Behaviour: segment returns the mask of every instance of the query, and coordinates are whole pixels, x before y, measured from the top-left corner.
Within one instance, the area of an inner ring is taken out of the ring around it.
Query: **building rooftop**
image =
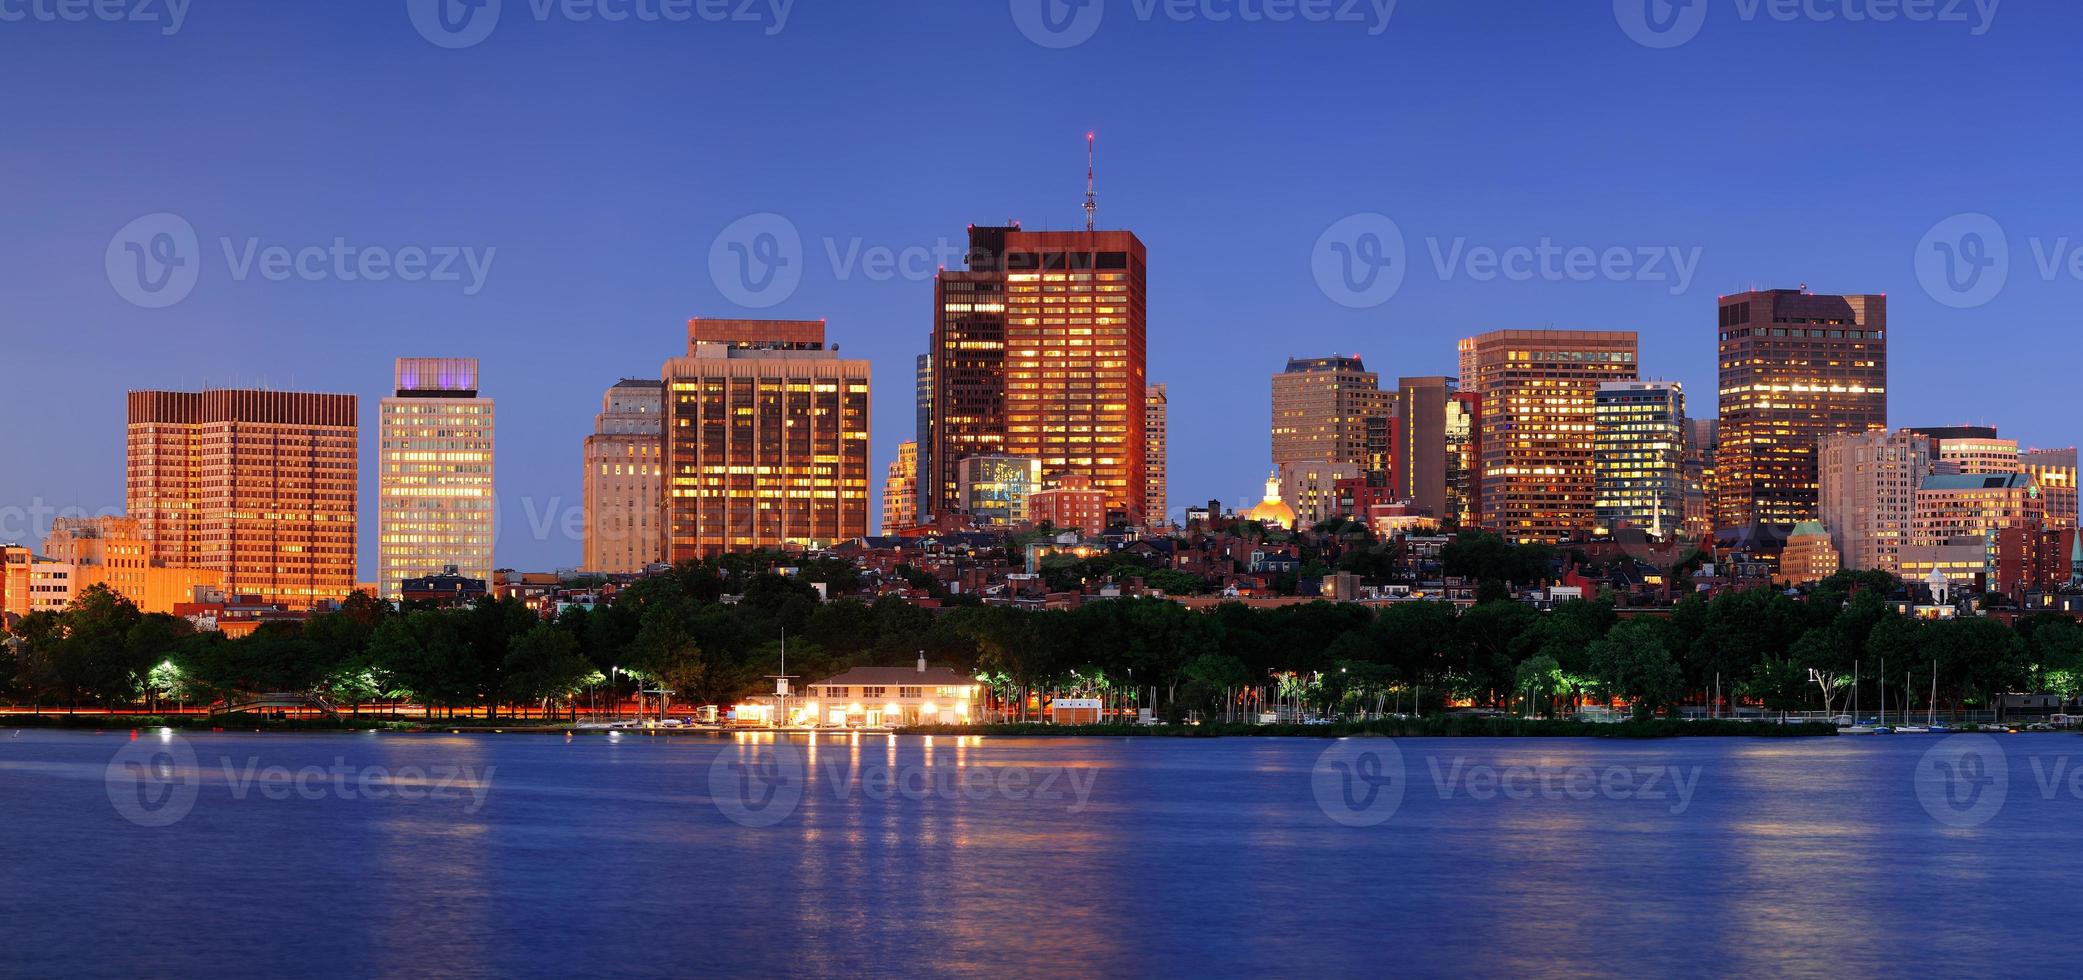
[[[1926,477],[1920,486],[1920,490],[1947,490],[2010,489],[2028,486],[2032,478],[2022,473],[1992,475],[1984,474],[1959,475],[1943,474]]]
[[[854,668],[836,676],[812,682],[809,687],[842,686],[846,687],[867,686],[891,687],[900,686],[973,686],[978,683],[975,679],[941,667],[870,667]]]

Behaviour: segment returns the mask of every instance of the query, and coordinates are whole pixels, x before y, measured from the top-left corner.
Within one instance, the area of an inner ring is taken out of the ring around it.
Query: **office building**
[[[663,493],[663,385],[657,380],[625,379],[605,391],[602,410],[596,417],[594,433],[585,439],[583,570],[605,574],[633,574],[663,559],[664,548],[660,524]]]
[[[1313,461],[1287,463],[1280,466],[1280,499],[1292,508],[1296,528],[1308,529],[1331,519],[1340,513],[1338,485],[1341,481],[1360,479],[1363,472],[1360,464],[1351,462],[1335,463]]]
[[[1146,420],[1147,257],[1143,242],[1127,231],[1017,232],[1006,239],[1006,454],[1040,460],[1045,474],[1083,474],[1105,495],[1108,521],[1134,526],[1144,523],[1147,491]]]
[[[1991,572],[1992,543],[1984,535],[1967,535],[1934,542],[1907,545],[1901,549],[1896,576],[1898,580],[1912,586],[1921,586],[1933,581],[1933,573],[1955,589],[1970,588],[1977,592],[1986,591],[1994,582]]]
[[[1819,518],[1837,543],[1843,568],[1900,573],[1899,553],[1910,541],[1918,490],[1934,470],[1929,440],[1906,430],[1875,430],[1826,436],[1819,442]]]
[[[1462,386],[1479,396],[1480,526],[1516,542],[1558,543],[1588,539],[1595,522],[1594,428],[1596,395],[1600,384],[1637,379],[1638,338],[1635,332],[1540,330],[1500,330],[1460,341]]]
[[[1015,226],[971,226],[966,270],[942,270],[935,279],[934,326],[928,364],[920,366],[931,392],[923,396],[930,434],[922,437],[921,458],[929,462],[932,479],[930,513],[936,516],[955,509],[958,487],[957,463],[971,455],[1004,455],[1007,435],[1006,240],[1019,231]]]
[[[1272,462],[1276,467],[1293,462],[1367,463],[1367,420],[1389,416],[1391,395],[1379,389],[1379,375],[1366,369],[1360,357],[1329,356],[1290,359],[1284,371],[1271,377],[1271,424]]]
[[[1992,545],[1999,531],[2012,527],[2040,528],[2044,526],[2044,503],[2036,486],[2022,473],[1994,475],[1942,474],[1925,477],[1916,493],[1910,540],[1917,544],[1930,545],[1954,538],[1972,535],[1986,536]]]
[[[1821,437],[1887,426],[1887,299],[1878,295],[1833,296],[1794,290],[1753,291],[1720,298],[1718,323],[1720,418],[1715,500],[1717,529],[1732,529],[1755,523],[1787,527],[1819,516],[1816,452]]]
[[[1168,526],[1168,390],[1164,383],[1148,386],[1145,401],[1145,477],[1147,489],[1144,506],[1146,524],[1153,527]]]
[[[2017,440],[1999,438],[1995,427],[1969,426],[1913,427],[1905,431],[1927,438],[1931,443],[1935,474],[1996,475],[2023,472]]]
[[[1716,473],[1715,458],[1718,451],[1718,418],[1688,418],[1686,422],[1685,454],[1682,466],[1685,484],[1684,535],[1687,540],[1707,540],[1713,536],[1714,526],[1713,497]]]
[[[916,526],[916,503],[918,496],[915,482],[919,464],[916,442],[908,440],[900,443],[897,457],[888,467],[883,488],[881,532],[885,535]]]
[[[2077,449],[2071,448],[2056,450],[2034,450],[2021,454],[2021,468],[2040,490],[2044,502],[2046,527],[2052,531],[2078,528],[2079,512]]]
[[[394,364],[394,395],[382,400],[379,466],[379,543],[378,586],[384,599],[402,600],[405,580],[441,575],[452,566],[464,577],[488,582],[491,578],[497,505],[494,490],[494,400],[480,396],[477,359],[404,357]]]
[[[1779,571],[1774,577],[1775,584],[1782,586],[1798,586],[1821,581],[1837,573],[1840,568],[1840,556],[1830,533],[1820,522],[1808,521],[1795,526],[1782,552]]]
[[[149,545],[149,559],[164,566],[216,571],[229,594],[258,596],[262,602],[303,610],[348,597],[356,583],[358,459],[357,399],[353,395],[247,390],[209,390],[201,392],[134,391],[127,398],[126,504]]]
[[[1468,391],[1455,391],[1446,405],[1445,447],[1448,461],[1445,482],[1447,501],[1445,512],[1434,515],[1446,526],[1471,529],[1478,527],[1481,497],[1480,394]]]
[[[1602,383],[1595,394],[1594,467],[1596,534],[1611,534],[1630,526],[1660,538],[1683,532],[1685,487],[1683,464],[1687,406],[1682,386],[1672,381],[1621,382]]]
[[[675,562],[764,548],[817,549],[868,534],[870,490],[870,364],[864,360],[844,360],[826,343],[824,322],[696,319],[689,322],[687,356],[669,360],[661,367],[666,396],[666,537],[668,559]]]
[[[45,577],[51,586],[42,598],[49,608],[62,609],[81,591],[101,584],[126,598],[145,613],[172,613],[174,604],[189,601],[198,586],[221,588],[224,574],[214,569],[173,567],[153,561],[140,521],[134,518],[106,516],[93,518],[56,518],[43,543],[43,556],[34,561],[37,566],[48,564],[64,567],[40,571],[64,573]]]
[[[1087,537],[1097,536],[1106,530],[1109,502],[1108,492],[1099,488],[1091,477],[1081,473],[1067,473],[1051,480],[1045,488],[1032,493],[1029,500],[1030,516],[1037,525],[1046,525],[1058,531],[1071,530]]]
[[[933,354],[918,354],[915,363],[915,422],[916,466],[912,476],[915,500],[910,507],[917,523],[922,524],[932,521],[936,499],[934,475],[937,471],[933,460],[934,388]],[[933,342],[929,334],[928,345]]]
[[[30,580],[33,554],[27,547],[10,544],[0,547],[0,630],[8,626],[8,618],[26,616],[30,610]]]
[[[1388,415],[1380,421],[1383,428],[1393,432],[1389,454],[1392,461],[1385,469],[1397,496],[1442,519],[1452,512],[1449,472],[1454,466],[1455,447],[1451,431],[1458,426],[1465,429],[1467,418],[1455,396],[1458,386],[1455,377],[1400,377]]]
[[[1110,518],[1141,524],[1148,502],[1146,427],[1146,250],[1134,234],[1123,231],[1032,232],[1006,227],[971,227],[967,270],[942,272],[936,279],[931,456],[938,500],[949,505],[959,493],[958,463],[971,455],[1010,455],[1040,460],[1046,474],[1084,474],[1105,494]]]
[[[984,527],[1006,527],[1027,523],[1030,518],[1030,502],[1034,494],[1043,488],[1041,463],[1037,460],[1000,455],[968,456],[958,465],[959,501],[961,510],[973,524]]]

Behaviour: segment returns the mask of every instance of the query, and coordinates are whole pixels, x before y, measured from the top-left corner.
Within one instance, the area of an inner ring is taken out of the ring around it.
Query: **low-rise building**
[[[1106,530],[1107,503],[1105,490],[1097,486],[1091,477],[1083,474],[1067,473],[1057,476],[1048,488],[1034,493],[1030,499],[1030,516],[1035,524],[1047,524],[1059,529],[1076,531],[1086,536],[1097,536]]]
[[[62,611],[82,592],[99,584],[123,596],[145,613],[171,613],[177,604],[187,601],[197,587],[221,587],[224,573],[215,569],[171,567],[149,559],[149,544],[137,519],[104,515],[96,518],[57,518],[44,542],[44,556],[33,560],[30,574],[33,610]]]
[[[807,700],[789,704],[792,722],[836,728],[873,728],[925,724],[966,724],[977,713],[983,687],[977,681],[945,668],[929,667],[922,655],[914,667],[859,667],[806,686]]]
[[[1784,586],[1797,586],[1822,581],[1837,573],[1840,567],[1840,557],[1830,533],[1819,521],[1806,521],[1795,526],[1782,553],[1779,572],[1774,578],[1775,583]]]

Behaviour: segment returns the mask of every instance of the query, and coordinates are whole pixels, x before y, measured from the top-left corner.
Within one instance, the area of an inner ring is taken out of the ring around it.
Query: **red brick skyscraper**
[[[357,398],[351,395],[241,390],[199,392],[134,391],[128,394],[126,501],[129,514],[139,520],[154,562],[220,571],[228,593],[256,595],[300,609],[347,597],[354,587],[356,573],[358,458]]]
[[[966,455],[1001,454],[1040,460],[1045,480],[1068,474],[1087,476],[1105,495],[1110,518],[1142,524],[1147,503],[1146,414],[1146,249],[1133,233],[1124,231],[1030,232],[1011,227],[973,229],[969,271],[943,273],[936,284],[934,437],[931,455],[940,482],[936,492],[945,510],[954,504],[956,466]]]

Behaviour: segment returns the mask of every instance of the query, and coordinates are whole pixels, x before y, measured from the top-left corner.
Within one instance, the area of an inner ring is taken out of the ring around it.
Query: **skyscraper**
[[[2057,531],[2077,528],[2079,519],[2079,500],[2077,450],[2071,447],[2059,450],[2034,450],[2021,455],[2021,464],[2024,471],[2041,489],[2045,503],[2047,529]]]
[[[1934,469],[1930,440],[1907,430],[1893,432],[1877,429],[1824,436],[1819,445],[1819,510],[1821,521],[1836,543],[1845,569],[1900,572],[1900,550],[1909,545],[1918,489]]]
[[[1596,393],[1602,383],[1637,379],[1638,340],[1637,333],[1551,330],[1501,330],[1466,339],[1460,342],[1461,378],[1464,389],[1480,396],[1477,440],[1480,444],[1480,526],[1514,541],[1551,543],[1587,538],[1595,522],[1593,437]]]
[[[665,522],[668,559],[674,562],[761,548],[815,548],[867,535],[869,517],[870,364],[864,360],[841,360],[836,348],[827,349],[823,321],[694,320],[688,326],[688,355],[666,361],[661,371],[666,393],[666,477]]]
[[[1128,231],[1037,232],[1015,231],[1006,238],[1006,454],[1040,460],[1047,480],[1066,473],[1085,475],[1105,497],[1108,521],[1142,525],[1147,498],[1146,419],[1147,256],[1143,242]]]
[[[637,573],[664,556],[660,523],[663,488],[663,382],[627,378],[605,391],[602,410],[596,417],[595,432],[584,441],[584,570],[609,574]]]
[[[1448,472],[1450,468],[1449,433],[1450,424],[1465,422],[1465,417],[1450,419],[1450,415],[1462,415],[1454,398],[1458,379],[1434,376],[1400,378],[1393,396],[1393,413],[1401,439],[1393,441],[1393,486],[1396,496],[1410,501],[1443,521],[1450,518]]]
[[[137,391],[128,393],[126,499],[129,515],[138,519],[154,563],[221,572],[226,591],[303,609],[349,596],[356,581],[358,457],[357,399],[352,395],[242,390],[211,390],[200,392]]]
[[[942,272],[936,277],[931,458],[937,511],[955,506],[959,493],[959,463],[970,455],[1009,455],[1039,460],[1050,481],[1066,473],[1085,474],[1106,498],[1110,517],[1139,523],[1147,506],[1146,407],[1146,250],[1129,231],[1027,232],[1016,226],[971,228],[967,270]]]
[[[914,497],[910,510],[921,525],[931,520],[938,497],[935,492],[935,475],[937,470],[932,458],[935,393],[934,388],[933,353],[918,355],[915,368],[915,425],[916,463],[912,478]],[[934,341],[929,333],[929,348]]]
[[[441,575],[452,566],[461,577],[491,582],[497,504],[494,492],[494,400],[479,397],[478,361],[473,358],[398,357],[394,367],[394,396],[382,400],[379,469],[379,587],[386,599],[401,599],[405,580]]]
[[[916,525],[916,503],[918,496],[915,480],[919,465],[916,442],[908,440],[900,443],[897,457],[888,467],[884,483],[881,533],[887,535]]]
[[[922,434],[921,456],[933,476],[927,489],[931,514],[956,513],[959,490],[957,466],[962,458],[977,455],[998,455],[1006,452],[1006,292],[1005,249],[1017,227],[971,226],[966,270],[942,270],[935,279],[934,332],[925,372],[930,394],[921,397],[928,415],[927,433]]]
[[[1146,393],[1145,430],[1146,481],[1147,489],[1144,507],[1146,522],[1152,526],[1162,526],[1168,520],[1168,393],[1166,384],[1149,385]]]
[[[1594,466],[1597,533],[1610,534],[1629,526],[1662,537],[1684,532],[1683,450],[1685,439],[1686,407],[1683,387],[1673,381],[1608,382],[1599,386],[1595,396]]]
[[[1271,422],[1272,460],[1275,466],[1298,462],[1349,463],[1366,466],[1368,420],[1389,415],[1391,395],[1380,390],[1378,374],[1366,369],[1360,357],[1329,356],[1313,358],[1290,358],[1284,371],[1271,377]]]
[[[1457,390],[1450,396],[1446,405],[1445,446],[1447,461],[1445,484],[1447,495],[1446,511],[1437,515],[1443,525],[1472,529],[1478,526],[1481,499],[1480,480],[1481,473],[1479,427],[1481,396],[1474,392]]]
[[[1769,290],[1723,297],[1719,304],[1720,449],[1717,461],[1716,524],[1721,530],[1755,523],[1786,527],[1818,516],[1816,451],[1819,440],[1828,435],[1887,426],[1887,299],[1879,295],[1819,295],[1797,290]]]
[[[1686,422],[1686,436],[1683,467],[1685,486],[1684,519],[1684,536],[1690,540],[1703,540],[1711,537],[1714,531],[1713,490],[1715,484],[1719,418],[1688,418]]]

